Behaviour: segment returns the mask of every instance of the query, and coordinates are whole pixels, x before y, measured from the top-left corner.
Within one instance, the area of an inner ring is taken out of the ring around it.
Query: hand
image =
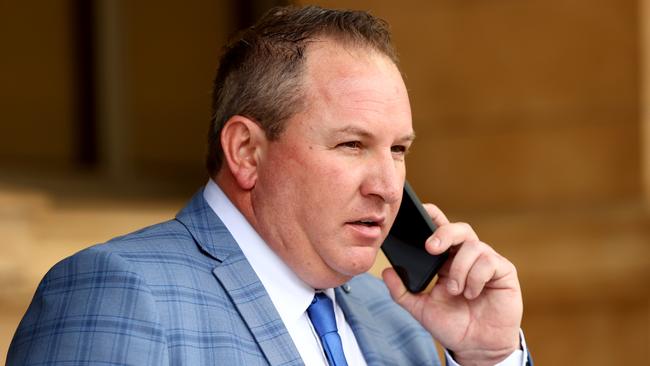
[[[439,254],[450,248],[450,257],[438,273],[438,280],[431,291],[414,294],[408,292],[393,268],[384,269],[382,275],[393,299],[415,317],[433,336],[441,345],[454,353],[454,358],[459,364],[492,365],[504,359],[519,347],[519,332],[523,309],[521,291],[514,265],[480,240],[471,227],[464,223],[450,223],[442,211],[432,204],[424,204],[425,208],[438,228],[425,244],[426,250],[432,254]]]

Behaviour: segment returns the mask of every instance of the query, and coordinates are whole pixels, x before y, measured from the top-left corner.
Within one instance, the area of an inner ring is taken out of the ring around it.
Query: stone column
[[[640,54],[641,58],[640,67],[640,73],[641,77],[640,84],[640,132],[640,143],[642,188],[646,207],[650,208],[650,0],[641,0],[639,3],[640,8],[639,15],[639,24]]]
[[[124,53],[126,48],[124,44],[125,38],[125,21],[122,1],[100,0],[95,3],[96,32],[97,38],[96,62],[97,98],[97,118],[99,134],[99,155],[100,165],[111,180],[122,181],[128,178],[132,171],[130,163],[129,146],[129,135],[130,116],[128,103],[128,78],[125,72],[125,62]]]

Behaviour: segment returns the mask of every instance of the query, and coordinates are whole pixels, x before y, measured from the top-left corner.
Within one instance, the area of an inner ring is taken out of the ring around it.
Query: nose
[[[404,162],[395,160],[390,150],[387,154],[379,154],[376,158],[369,161],[366,172],[366,176],[361,187],[361,193],[365,196],[376,196],[386,203],[391,204],[399,201],[402,195],[405,176],[405,167]]]

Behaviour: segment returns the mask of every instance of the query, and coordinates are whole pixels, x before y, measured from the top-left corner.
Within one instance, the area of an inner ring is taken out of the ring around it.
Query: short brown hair
[[[284,129],[284,122],[304,107],[304,92],[302,83],[306,46],[319,37],[332,39],[345,45],[365,47],[384,54],[397,64],[397,57],[391,41],[390,33],[386,22],[363,11],[356,11],[324,9],[316,6],[298,7],[289,6],[270,9],[254,26],[243,31],[225,47],[214,82],[212,98],[212,115],[208,139],[207,170],[212,177],[221,169],[223,157],[220,134],[225,122],[234,115],[241,115],[253,120],[261,126],[270,140],[276,139]]]

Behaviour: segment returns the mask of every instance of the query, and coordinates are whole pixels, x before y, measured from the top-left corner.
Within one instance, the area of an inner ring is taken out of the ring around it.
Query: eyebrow
[[[372,138],[373,134],[367,130],[354,126],[347,126],[333,130],[333,133],[338,134],[349,134],[356,135],[362,137],[368,138]],[[412,142],[416,136],[414,132],[407,134],[396,140],[402,142]]]

